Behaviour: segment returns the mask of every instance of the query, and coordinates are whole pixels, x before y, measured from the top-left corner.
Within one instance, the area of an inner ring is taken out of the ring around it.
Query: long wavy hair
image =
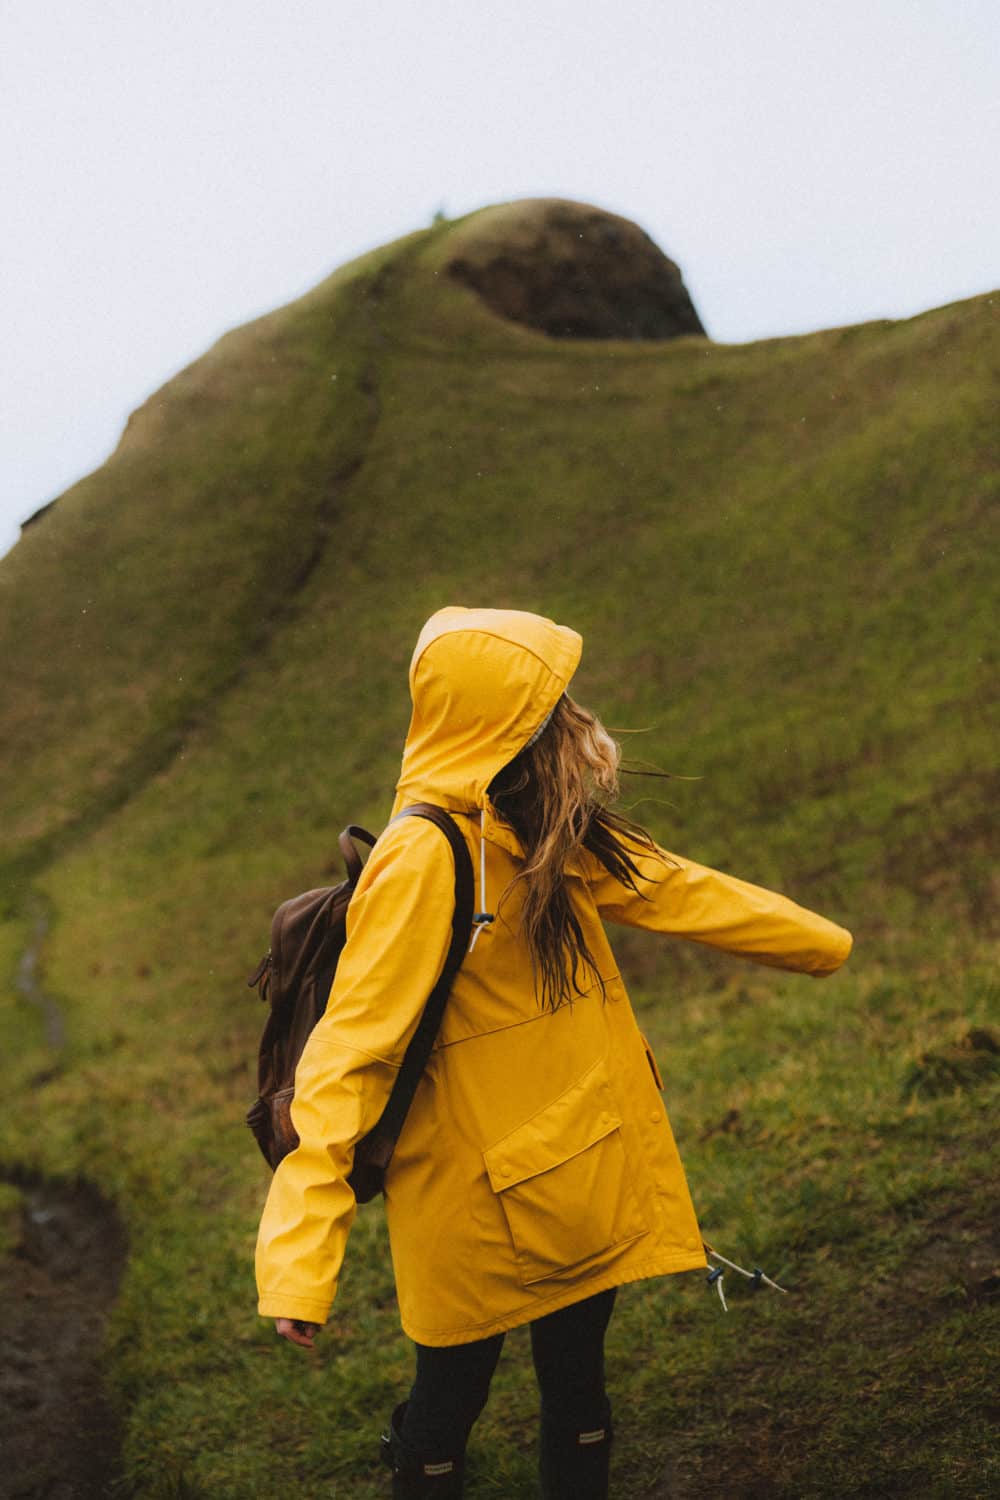
[[[487,791],[497,815],[514,830],[523,848],[525,863],[512,884],[524,884],[522,930],[529,946],[540,1002],[554,1009],[597,983],[604,995],[605,985],[569,897],[565,875],[566,860],[580,848],[591,851],[613,876],[639,895],[640,871],[635,861],[637,853],[656,850],[649,833],[610,808],[619,791],[620,749],[597,717],[565,695],[558,702],[544,731],[493,778]]]

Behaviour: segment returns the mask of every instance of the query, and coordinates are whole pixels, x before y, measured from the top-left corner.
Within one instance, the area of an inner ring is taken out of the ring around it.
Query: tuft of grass
[[[907,1069],[903,1082],[903,1095],[929,1097],[971,1089],[990,1080],[1000,1072],[1000,1039],[995,1030],[985,1026],[967,1028],[955,1043],[923,1051]]]

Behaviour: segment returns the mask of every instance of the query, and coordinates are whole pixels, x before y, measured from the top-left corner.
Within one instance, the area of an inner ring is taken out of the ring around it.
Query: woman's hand
[[[279,1318],[274,1321],[278,1335],[297,1345],[309,1349],[314,1349],[314,1337],[323,1325],[285,1318]]]

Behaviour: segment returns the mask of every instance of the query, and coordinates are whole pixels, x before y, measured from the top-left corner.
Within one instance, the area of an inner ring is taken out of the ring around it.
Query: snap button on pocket
[[[650,1114],[650,1119],[652,1123],[658,1123],[661,1118],[661,1114],[659,1110],[653,1110]]]

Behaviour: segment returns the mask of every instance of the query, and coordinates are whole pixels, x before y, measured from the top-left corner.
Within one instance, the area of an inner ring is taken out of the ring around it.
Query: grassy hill
[[[406,667],[419,623],[443,602],[534,608],[581,629],[586,648],[575,694],[623,733],[628,755],[681,774],[664,795],[632,782],[625,797],[663,843],[814,903],[857,933],[850,970],[821,986],[629,935],[616,943],[667,1079],[667,1097],[707,1237],[733,1259],[783,1271],[794,1297],[731,1295],[727,1319],[699,1276],[643,1285],[624,1294],[609,1350],[620,1415],[615,1478],[622,1496],[987,1496],[997,1229],[985,1196],[997,1098],[996,904],[990,836],[996,799],[997,298],[978,298],[917,317],[735,347],[692,336],[665,342],[557,340],[500,318],[446,272],[455,247],[504,229],[487,214],[413,235],[341,270],[300,301],[229,335],[135,413],[113,458],[37,521],[0,566],[2,909],[5,1163],[100,1183],[125,1217],[131,1257],[111,1330],[108,1375],[125,1417],[125,1468],[137,1496],[201,1496],[382,1494],[370,1435],[408,1378],[409,1351],[397,1329],[380,1209],[359,1215],[343,1291],[319,1354],[301,1359],[254,1319],[249,1260],[265,1176],[242,1125],[260,1016],[244,986],[278,899],[325,876],[343,823],[384,821],[407,722]],[[470,1496],[532,1496],[534,1395],[521,1338],[513,1337],[477,1440]],[[16,980],[34,949],[62,1041]]]

